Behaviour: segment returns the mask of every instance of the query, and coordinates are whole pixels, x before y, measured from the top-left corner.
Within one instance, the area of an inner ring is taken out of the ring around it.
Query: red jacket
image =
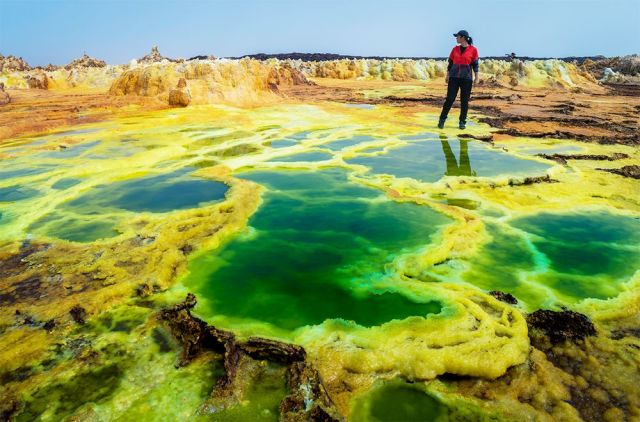
[[[452,77],[466,79],[472,79],[472,68],[476,73],[478,70],[478,58],[479,60],[478,50],[472,45],[468,45],[463,54],[461,51],[460,46],[455,46],[452,50],[449,56],[449,77]]]

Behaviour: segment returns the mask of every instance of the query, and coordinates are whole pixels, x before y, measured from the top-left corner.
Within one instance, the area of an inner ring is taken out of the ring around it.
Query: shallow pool
[[[396,177],[411,178],[426,182],[434,182],[445,176],[466,176],[491,177],[504,175],[525,176],[543,175],[551,166],[537,161],[520,158],[488,146],[481,142],[462,139],[453,139],[443,138],[438,141],[430,140],[423,140],[419,142],[412,142],[404,146],[396,147],[381,155],[362,157],[347,159],[348,163],[366,166],[372,174],[389,174]]]
[[[391,287],[379,288],[375,282],[386,276],[384,264],[396,256],[428,243],[431,237],[448,219],[427,207],[406,203],[397,203],[382,196],[378,190],[363,187],[349,182],[343,170],[333,170],[294,172],[282,171],[246,173],[239,175],[268,187],[263,204],[251,220],[249,231],[224,247],[195,259],[189,264],[190,275],[182,282],[203,301],[196,309],[198,314],[219,325],[231,327],[242,322],[263,321],[285,330],[322,323],[326,319],[341,319],[365,326],[378,325],[391,320],[414,315],[421,316],[439,312],[441,304],[415,299]]]

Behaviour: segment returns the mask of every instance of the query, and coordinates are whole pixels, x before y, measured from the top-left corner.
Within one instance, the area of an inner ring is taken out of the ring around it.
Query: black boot
[[[444,119],[440,118],[438,123],[438,127],[439,129],[443,129],[444,127],[444,123],[445,125],[446,118]]]
[[[459,129],[463,130],[464,129],[466,128],[466,122],[464,121],[460,121],[459,124]]]

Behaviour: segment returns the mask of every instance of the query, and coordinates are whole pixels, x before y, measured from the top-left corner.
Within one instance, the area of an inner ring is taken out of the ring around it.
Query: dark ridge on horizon
[[[347,55],[328,53],[303,53],[294,52],[290,53],[267,54],[262,53],[231,57],[227,59],[232,59],[251,58],[259,60],[265,60],[275,58],[281,60],[289,59],[307,61],[327,61],[347,59],[372,59],[376,60],[395,59],[424,60],[430,59],[439,60],[447,60],[447,57],[430,57],[426,56],[420,57],[413,56],[411,57],[389,56],[369,56]],[[506,54],[502,56],[484,56],[480,59],[509,60],[516,58],[523,61],[530,60],[539,60],[556,59],[567,62],[573,62],[575,61],[581,64],[587,59],[595,61],[609,58],[602,55],[579,57],[581,56],[557,57],[541,57],[519,56],[512,57]],[[200,56],[188,59],[189,61]]]

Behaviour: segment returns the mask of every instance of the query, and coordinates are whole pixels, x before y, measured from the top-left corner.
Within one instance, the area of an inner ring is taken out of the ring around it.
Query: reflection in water
[[[472,170],[469,157],[468,148],[468,141],[466,140],[460,139],[460,154],[459,165],[446,137],[447,136],[441,133],[440,138],[446,161],[446,169],[445,176],[476,176],[476,172]]]

